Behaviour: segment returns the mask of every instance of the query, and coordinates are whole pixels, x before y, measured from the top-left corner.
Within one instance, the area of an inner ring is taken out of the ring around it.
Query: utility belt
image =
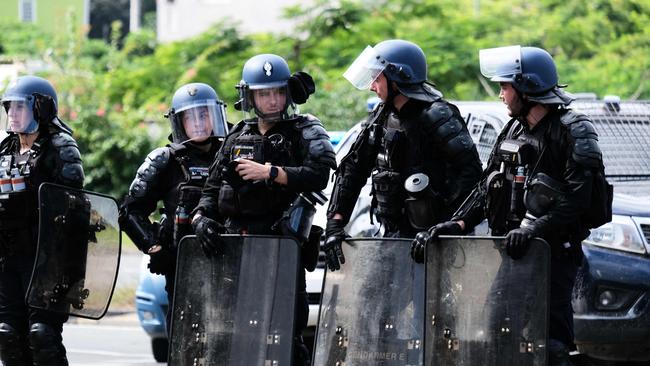
[[[242,187],[236,188],[224,181],[219,191],[218,204],[219,214],[223,217],[256,217],[269,216],[280,217],[285,209],[291,204],[291,197],[288,191],[280,188],[274,190],[267,186],[265,182],[261,181],[257,182],[248,182]]]

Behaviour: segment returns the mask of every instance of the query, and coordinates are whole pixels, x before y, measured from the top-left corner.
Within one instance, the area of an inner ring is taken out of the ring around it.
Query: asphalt
[[[70,324],[86,325],[90,325],[127,326],[139,326],[139,323],[137,315],[135,311],[109,311],[104,317],[98,320],[95,320],[77,317],[70,317],[67,323]]]

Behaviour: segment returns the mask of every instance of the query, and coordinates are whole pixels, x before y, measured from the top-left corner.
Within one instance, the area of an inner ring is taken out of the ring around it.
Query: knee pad
[[[7,323],[0,323],[0,361],[1,359],[6,366],[15,365],[23,365],[31,363],[28,359],[27,351],[28,347],[25,337],[18,332],[17,330]]]
[[[34,365],[39,366],[67,366],[68,364],[66,356],[66,352],[62,342],[61,334],[50,325],[43,323],[36,323],[31,326],[29,333],[29,343]]]

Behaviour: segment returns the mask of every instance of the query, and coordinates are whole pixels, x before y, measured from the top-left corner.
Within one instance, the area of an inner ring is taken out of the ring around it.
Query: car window
[[[499,132],[495,127],[496,124],[493,117],[486,115],[469,115],[469,120],[468,127],[470,131],[470,134],[475,144],[481,161],[485,164],[497,139]]]

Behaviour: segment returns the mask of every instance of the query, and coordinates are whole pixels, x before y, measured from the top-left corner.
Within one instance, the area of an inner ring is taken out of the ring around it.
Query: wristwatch
[[[276,166],[272,166],[270,167],[269,176],[269,181],[273,182],[278,176],[278,169]]]

